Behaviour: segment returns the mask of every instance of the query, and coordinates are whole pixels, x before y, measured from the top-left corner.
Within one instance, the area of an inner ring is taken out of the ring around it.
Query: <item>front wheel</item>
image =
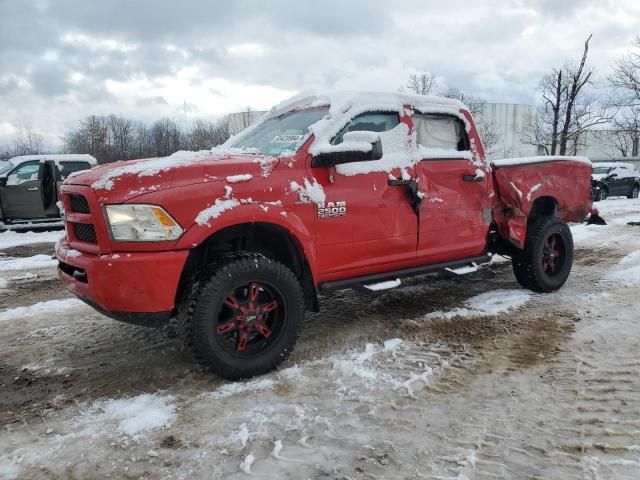
[[[513,269],[518,282],[524,287],[533,291],[543,293],[552,292],[562,287],[566,281],[572,268],[574,253],[574,246],[571,231],[565,222],[555,217],[538,217],[529,221],[526,240],[524,249],[513,256]]]
[[[609,194],[609,192],[607,188],[602,186],[599,192],[599,196],[598,200],[605,200],[608,198]]]
[[[640,191],[640,186],[635,184],[628,196],[629,199],[634,199],[639,197]]]
[[[245,378],[269,372],[289,356],[301,332],[304,314],[304,298],[297,277],[284,265],[260,255],[247,255],[223,263],[196,291],[192,297],[183,331],[184,338],[196,358],[219,376],[230,379]]]

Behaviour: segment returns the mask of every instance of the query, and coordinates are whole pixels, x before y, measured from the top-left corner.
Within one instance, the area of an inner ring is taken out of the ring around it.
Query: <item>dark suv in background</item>
[[[28,224],[56,221],[61,217],[55,202],[46,208],[43,203],[42,196],[43,181],[41,163],[45,161],[52,161],[55,166],[56,179],[61,182],[73,173],[89,169],[97,165],[96,159],[90,155],[80,154],[63,154],[59,155],[30,155],[14,157],[5,161],[0,161],[0,229]]]
[[[640,191],[640,174],[632,164],[614,162],[616,163],[594,163],[593,167],[592,182],[592,196],[595,201],[603,200],[611,196],[625,196],[628,198],[638,198]]]

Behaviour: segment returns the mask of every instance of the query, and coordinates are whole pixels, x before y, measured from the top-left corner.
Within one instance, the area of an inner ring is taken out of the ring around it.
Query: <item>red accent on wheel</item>
[[[226,304],[231,308],[235,310],[240,308],[240,305],[237,299],[232,295],[231,295],[226,298],[225,303]]]
[[[237,345],[237,351],[241,352],[245,350],[247,344],[248,338],[248,333],[246,330],[242,330],[239,336],[239,337]]]
[[[257,283],[252,283],[250,286],[249,298],[251,302],[256,302],[261,288],[259,284]]]
[[[278,304],[277,300],[274,300],[270,302],[261,306],[261,311],[264,312],[270,312],[278,308]]]
[[[271,336],[272,332],[269,328],[264,325],[260,323],[259,323],[255,325],[255,329],[262,335],[266,338],[268,338]]]
[[[230,321],[228,322],[227,322],[217,326],[216,330],[218,335],[220,335],[236,329],[236,322],[234,321]]]

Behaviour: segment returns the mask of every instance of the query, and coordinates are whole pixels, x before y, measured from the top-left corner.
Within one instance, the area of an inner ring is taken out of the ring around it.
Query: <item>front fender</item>
[[[283,206],[257,201],[253,203],[245,203],[223,212],[216,218],[212,218],[203,224],[193,223],[178,241],[176,248],[183,249],[189,249],[199,246],[214,234],[226,228],[242,224],[263,223],[275,225],[289,232],[295,240],[302,251],[311,271],[315,283],[317,279],[317,262],[312,233],[299,215],[287,209]],[[308,214],[313,215],[310,204]]]

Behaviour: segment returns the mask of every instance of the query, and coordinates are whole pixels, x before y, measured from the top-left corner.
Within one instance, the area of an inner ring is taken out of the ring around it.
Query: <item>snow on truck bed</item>
[[[531,157],[522,157],[493,160],[490,162],[497,167],[503,167],[523,165],[558,161],[573,161],[592,165],[591,161],[586,157],[578,156],[535,156]]]

